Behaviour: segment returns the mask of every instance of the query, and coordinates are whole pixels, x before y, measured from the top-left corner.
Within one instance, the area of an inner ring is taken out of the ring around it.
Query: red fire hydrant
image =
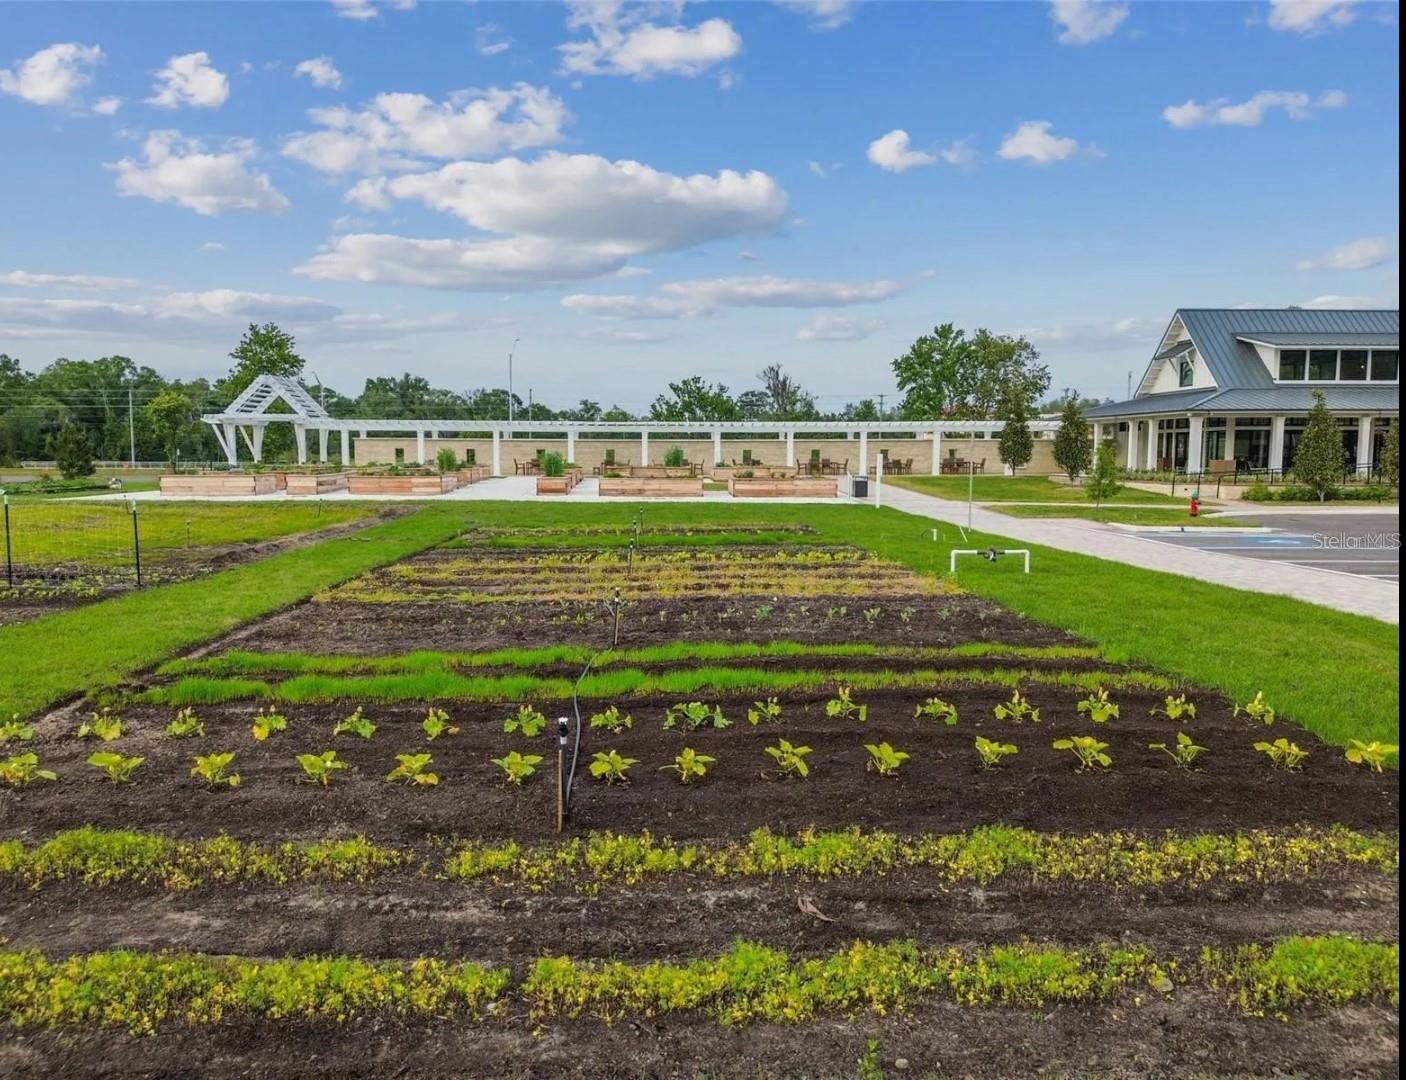
[[[1189,516],[1194,518],[1199,515],[1199,492],[1191,495],[1189,506]]]

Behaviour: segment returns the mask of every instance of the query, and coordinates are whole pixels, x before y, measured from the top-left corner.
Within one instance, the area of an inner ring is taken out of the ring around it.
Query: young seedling
[[[879,620],[883,613],[882,608],[878,607],[875,607],[862,610],[862,616],[867,624],[872,626]]]
[[[378,726],[363,716],[363,706],[357,706],[353,713],[337,722],[334,726],[332,733],[335,736],[345,734],[350,734],[369,741]]]
[[[547,720],[544,714],[529,705],[523,705],[518,708],[517,712],[504,721],[503,730],[507,733],[521,733],[524,737],[533,738],[537,737],[547,727]]]
[[[339,759],[336,751],[328,749],[319,754],[298,754],[297,760],[305,775],[307,781],[317,783],[325,787],[329,786],[333,775],[337,772],[348,768],[348,763]]]
[[[1112,765],[1112,758],[1105,752],[1109,744],[1090,736],[1074,736],[1069,738],[1053,740],[1052,747],[1056,750],[1067,750],[1074,754],[1080,763],[1078,771],[1083,771],[1096,767],[1106,768]]]
[[[57,781],[57,774],[50,770],[39,767],[39,759],[34,752],[27,752],[0,759],[0,781],[15,789],[22,789],[35,780]]]
[[[1018,747],[1013,744],[996,741],[977,736],[975,740],[975,749],[979,757],[983,770],[989,770],[998,766],[1003,758],[1018,753]]]
[[[397,766],[386,775],[387,782],[402,782],[415,786],[436,786],[439,782],[439,776],[427,770],[432,761],[432,755],[428,753],[408,754],[396,754]]]
[[[958,721],[958,713],[955,706],[937,697],[930,697],[916,707],[914,717],[919,718],[929,718],[943,721],[948,726],[955,726]]]
[[[450,724],[450,717],[444,710],[431,707],[421,725],[428,741],[433,741],[442,735],[457,735],[460,729]]]
[[[104,708],[101,712],[91,713],[89,719],[80,723],[77,733],[79,739],[95,738],[103,742],[114,741],[123,734],[123,724],[120,718],[112,717],[108,709]]]
[[[891,777],[896,775],[899,768],[911,755],[905,752],[895,750],[888,742],[881,742],[877,744],[865,744],[865,748],[869,755],[869,759],[866,765],[866,771],[873,770],[881,777]]]
[[[1081,713],[1087,713],[1091,721],[1098,724],[1103,724],[1110,720],[1119,718],[1119,706],[1110,700],[1107,690],[1101,687],[1097,691],[1077,703],[1077,711]]]
[[[685,703],[677,703],[667,709],[663,726],[666,730],[680,728],[686,731],[692,731],[704,727],[722,729],[730,726],[731,721],[727,720],[719,706],[708,706],[701,702],[696,701]]]
[[[174,719],[167,725],[165,732],[168,737],[175,738],[203,737],[205,733],[202,721],[198,719],[192,708],[187,707],[178,711]]]
[[[1153,714],[1161,714],[1174,722],[1184,717],[1195,720],[1196,714],[1196,707],[1194,703],[1187,700],[1185,693],[1174,697],[1170,695],[1165,697],[1163,707],[1151,709]]]
[[[145,759],[140,756],[125,756],[119,753],[106,751],[92,753],[87,760],[88,764],[103,771],[114,784],[130,783],[132,775]]]
[[[257,741],[266,741],[272,734],[284,731],[287,726],[287,718],[270,708],[260,708],[255,717],[251,727],[251,735]]]
[[[618,734],[632,727],[632,716],[621,712],[618,706],[612,705],[602,712],[591,715],[588,722],[590,728],[594,730],[605,730],[612,734]]]
[[[1262,741],[1254,743],[1254,749],[1266,755],[1273,766],[1288,771],[1299,771],[1308,754],[1287,738],[1279,738],[1272,742]]]
[[[780,720],[782,715],[782,708],[777,698],[773,697],[763,700],[756,700],[747,712],[747,718],[752,727],[764,722],[776,722]]]
[[[661,771],[671,770],[677,772],[681,783],[687,784],[696,779],[700,779],[707,773],[707,766],[715,761],[714,757],[697,753],[692,748],[684,747],[676,757],[673,764],[661,767]]]
[[[1261,721],[1267,726],[1271,726],[1276,718],[1276,713],[1272,706],[1266,702],[1262,691],[1259,691],[1252,701],[1242,706],[1237,704],[1233,711],[1233,716],[1238,717],[1242,712],[1253,720]]]
[[[1008,719],[1018,722],[1028,719],[1036,723],[1040,722],[1039,708],[1033,708],[1017,689],[1013,693],[1009,702],[997,705],[993,710],[994,716],[998,719]]]
[[[848,719],[854,719],[861,723],[867,722],[867,705],[857,703],[853,700],[851,688],[845,686],[837,688],[836,697],[828,700],[825,705],[826,715],[830,717],[842,717]]]
[[[238,773],[225,774],[235,755],[233,751],[195,756],[191,775],[203,779],[210,788],[225,787],[236,788],[242,783]]]
[[[20,719],[19,714],[14,714],[10,720],[0,723],[0,746],[12,741],[23,742],[31,740],[34,733],[32,725]]]
[[[915,609],[911,606],[900,609],[899,616],[901,623],[907,624],[911,622],[915,614]]]
[[[525,755],[515,751],[511,751],[503,757],[491,759],[493,763],[499,766],[505,774],[505,778],[508,783],[520,787],[535,771],[536,767],[544,758],[540,755]]]
[[[776,746],[765,747],[765,752],[773,758],[782,772],[796,775],[802,778],[808,777],[810,769],[808,763],[804,760],[813,750],[807,746],[796,746],[784,739],[778,739]]]
[[[1170,757],[1177,768],[1187,770],[1193,768],[1196,758],[1207,749],[1194,743],[1191,737],[1184,732],[1178,732],[1174,746],[1164,743],[1157,743],[1149,744],[1149,749],[1159,750],[1165,753]]]
[[[590,775],[596,779],[611,784],[628,781],[627,773],[633,765],[638,764],[638,760],[621,756],[615,749],[607,752],[596,752],[589,766]]]
[[[1398,746],[1374,741],[1367,744],[1352,738],[1350,747],[1344,753],[1346,760],[1352,763],[1367,766],[1377,773],[1382,773],[1387,759],[1398,754]]]

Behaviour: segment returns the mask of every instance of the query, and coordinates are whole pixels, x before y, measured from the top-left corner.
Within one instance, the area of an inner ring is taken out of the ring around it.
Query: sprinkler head
[[[564,749],[567,742],[569,727],[568,717],[558,717],[558,735],[559,747]]]

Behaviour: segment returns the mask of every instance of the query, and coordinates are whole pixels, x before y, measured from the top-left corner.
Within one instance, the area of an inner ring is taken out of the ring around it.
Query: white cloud
[[[227,143],[221,152],[208,152],[200,141],[170,130],[150,132],[144,143],[142,159],[124,158],[110,167],[116,171],[118,194],[148,198],[158,202],[174,202],[203,215],[215,215],[227,210],[244,210],[279,213],[288,209],[290,202],[274,186],[267,175],[245,167],[254,155],[254,147],[246,141],[237,140]]]
[[[822,179],[826,179],[836,171],[842,168],[842,163],[836,162],[825,164],[815,160],[807,161],[807,168],[814,175]]]
[[[811,29],[822,32],[835,30],[851,21],[858,6],[858,0],[773,0],[777,5],[807,16]]]
[[[316,87],[338,89],[342,87],[343,80],[331,57],[324,55],[300,61],[294,68],[294,74],[308,77]]]
[[[108,96],[99,99],[94,103],[92,110],[95,114],[103,116],[111,116],[116,114],[120,109],[123,103],[122,97]]]
[[[1164,108],[1161,116],[1175,128],[1186,129],[1202,126],[1258,126],[1270,110],[1282,109],[1291,120],[1306,120],[1317,110],[1343,107],[1348,101],[1346,93],[1340,90],[1326,90],[1315,99],[1303,91],[1266,91],[1257,93],[1245,102],[1233,103],[1223,98],[1202,104],[1193,100]]]
[[[1328,294],[1316,297],[1305,302],[1302,306],[1306,308],[1313,309],[1357,310],[1385,306],[1382,302],[1368,296]]]
[[[1067,159],[1079,151],[1079,144],[1074,138],[1056,136],[1051,133],[1052,121],[1027,121],[1020,124],[1015,131],[1006,136],[997,152],[999,157],[1006,160],[1027,160],[1041,166]]]
[[[937,154],[940,160],[946,164],[958,167],[967,167],[975,164],[979,156],[970,139],[963,138],[955,141],[947,146],[938,149]]]
[[[1302,260],[1296,266],[1301,270],[1329,269],[1352,270],[1365,270],[1382,264],[1391,256],[1392,247],[1388,240],[1382,237],[1366,237],[1338,246],[1323,258]]]
[[[779,278],[772,275],[695,280],[664,284],[657,296],[597,294],[571,294],[562,299],[562,306],[580,313],[619,319],[686,319],[707,316],[722,308],[753,307],[798,308],[837,307],[887,300],[902,291],[902,286],[892,281],[845,282]]]
[[[223,251],[225,247],[224,243],[213,241],[202,243],[197,250],[204,252],[216,252]]]
[[[66,104],[76,92],[92,82],[91,68],[101,61],[104,53],[97,45],[88,46],[72,43],[58,43],[40,50],[17,64],[15,70],[0,68],[0,92],[18,97],[33,104],[49,106]]]
[[[366,21],[378,18],[379,14],[371,0],[330,0],[337,16],[346,19],[361,21]]]
[[[600,317],[637,320],[696,318],[710,313],[711,309],[695,304],[684,298],[670,297],[593,294],[570,294],[561,299],[562,306],[576,312]]]
[[[309,323],[332,319],[341,313],[337,307],[311,298],[221,289],[198,292],[183,292],[154,296],[134,303],[95,299],[41,299],[0,297],[0,324],[63,327],[72,330],[103,331],[131,329],[166,323],[206,324],[213,321],[229,324],[271,319],[291,323]]]
[[[887,171],[902,172],[914,167],[936,164],[937,157],[931,153],[911,149],[909,133],[902,129],[895,129],[869,143],[866,155],[870,162]]]
[[[425,158],[451,159],[489,156],[508,150],[532,148],[558,141],[570,116],[561,99],[547,89],[519,83],[508,89],[458,90],[441,103],[415,93],[381,93],[359,112],[344,107],[314,108],[307,115],[323,130],[293,135],[284,142],[282,152],[327,173],[376,172],[412,167]]]
[[[201,51],[172,57],[164,68],[157,72],[152,97],[147,99],[147,103],[160,108],[176,108],[184,105],[209,108],[220,107],[229,97],[229,82],[225,75],[211,65],[208,53]]]
[[[756,262],[761,261],[761,257],[757,255],[749,250],[743,249],[736,254],[739,261],[748,262]]]
[[[1267,24],[1274,30],[1292,32],[1307,36],[1312,36],[1345,26],[1354,21],[1356,0],[1270,0],[1270,12]]]
[[[1103,0],[1051,0],[1049,15],[1052,20],[1059,28],[1058,40],[1061,44],[1074,45],[1086,45],[1112,36],[1129,15],[1129,8],[1126,3]]]
[[[52,287],[86,289],[125,289],[137,287],[140,283],[136,278],[75,274],[61,274],[37,273],[19,270],[0,274],[0,284],[23,287]]]
[[[568,3],[568,28],[587,31],[587,38],[560,45],[563,73],[583,75],[622,75],[644,80],[660,73],[692,77],[739,54],[743,40],[727,20],[715,17],[689,27],[676,22],[683,5],[626,5],[616,0],[577,0]],[[653,21],[674,14],[673,22]]]
[[[887,324],[884,320],[874,319],[858,320],[842,316],[820,315],[814,317],[798,329],[795,336],[797,340],[810,342],[831,341],[857,341],[862,340],[885,328]]]
[[[487,56],[497,55],[509,50],[512,46],[512,39],[503,32],[500,27],[493,23],[487,23],[475,29],[475,48],[480,55]]]

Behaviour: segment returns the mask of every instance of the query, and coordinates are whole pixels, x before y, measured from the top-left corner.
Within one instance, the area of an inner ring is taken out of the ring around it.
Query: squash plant
[[[672,764],[661,767],[661,771],[675,771],[678,775],[681,783],[687,784],[696,779],[700,779],[707,773],[707,766],[715,762],[714,757],[698,753],[690,748],[684,747],[676,757]]]
[[[432,761],[432,755],[428,753],[406,753],[396,755],[397,766],[388,773],[385,779],[389,782],[402,782],[414,786],[436,786],[439,782],[439,776],[427,770]]]
[[[1078,771],[1083,771],[1096,767],[1106,768],[1111,766],[1113,758],[1105,752],[1109,744],[1093,737],[1080,735],[1068,738],[1053,740],[1052,749],[1071,751],[1080,763]]]
[[[1187,699],[1184,693],[1175,697],[1167,695],[1161,708],[1154,708],[1150,711],[1154,714],[1161,714],[1174,721],[1184,718],[1195,719],[1196,715],[1196,705]]]
[[[504,772],[506,781],[510,784],[520,787],[534,772],[543,759],[542,755],[529,754],[525,755],[517,751],[511,751],[503,757],[490,759]]]
[[[1110,700],[1108,692],[1105,688],[1100,687],[1096,692],[1078,702],[1076,710],[1080,713],[1087,713],[1091,721],[1098,724],[1103,724],[1110,720],[1119,718],[1119,706]]]
[[[1005,743],[977,736],[974,745],[983,770],[989,770],[998,766],[1005,757],[1018,753],[1018,748],[1015,744]]]
[[[224,752],[195,756],[191,776],[200,778],[211,788],[222,787],[236,788],[242,783],[238,773],[229,774],[225,773],[235,756],[233,752]]]
[[[877,744],[864,744],[870,758],[866,764],[866,771],[873,770],[881,777],[895,777],[900,767],[911,755],[906,752],[896,750],[885,741]]]
[[[143,756],[125,756],[119,753],[108,751],[98,751],[89,756],[87,760],[88,764],[104,772],[115,785],[130,782],[133,773],[145,761]]]
[[[305,775],[307,781],[317,783],[325,787],[330,785],[333,774],[348,768],[348,763],[338,758],[337,751],[329,749],[319,754],[306,753],[297,755],[297,760]]]
[[[270,707],[258,709],[251,727],[251,734],[255,741],[266,741],[272,734],[284,731],[287,727],[287,718]]]
[[[776,745],[765,748],[765,752],[772,757],[782,772],[796,775],[802,778],[808,777],[810,769],[805,759],[812,751],[811,747],[794,745],[784,739],[778,739]]]
[[[843,686],[837,689],[835,697],[828,700],[825,704],[825,712],[828,717],[841,717],[847,719],[854,719],[861,723],[867,722],[867,705],[858,703],[853,700],[851,688]]]
[[[637,759],[624,757],[613,749],[607,752],[596,752],[588,768],[591,776],[608,784],[628,782],[627,774],[630,768],[638,763]]]
[[[547,720],[544,714],[529,705],[521,705],[514,714],[504,721],[503,729],[505,733],[520,733],[527,738],[534,738],[541,734],[547,725]]]
[[[1374,741],[1367,743],[1352,738],[1349,748],[1345,750],[1344,756],[1350,763],[1367,766],[1379,773],[1383,773],[1386,760],[1398,754],[1398,746]]]
[[[20,742],[26,742],[32,739],[34,733],[32,725],[22,720],[18,714],[13,714],[9,721],[0,722],[0,745],[13,741]]]
[[[0,781],[10,787],[17,789],[24,788],[34,781],[39,780],[52,782],[57,780],[57,774],[51,770],[40,768],[38,756],[32,752],[27,752],[0,759]]]
[[[351,734],[363,739],[370,740],[378,726],[363,716],[363,706],[358,705],[352,714],[340,720],[335,724],[332,732],[334,736],[345,734]]]
[[[1272,766],[1288,771],[1299,771],[1308,754],[1287,738],[1280,738],[1270,742],[1262,741],[1254,743],[1254,748],[1268,757]]]
[[[1197,757],[1208,748],[1195,744],[1191,737],[1184,732],[1178,731],[1174,747],[1166,743],[1155,743],[1149,744],[1149,749],[1162,751],[1170,757],[1177,768],[1187,770],[1192,768]]]
[[[109,709],[105,708],[99,712],[92,713],[88,720],[81,722],[76,734],[79,739],[95,738],[103,742],[114,741],[123,734],[123,723],[121,719],[111,716]]]
[[[1018,722],[1028,719],[1036,723],[1040,722],[1040,710],[1031,706],[1028,700],[1021,695],[1020,691],[1015,689],[1009,702],[995,706],[993,713],[996,719],[1008,719]]]
[[[683,703],[677,703],[667,709],[663,726],[666,730],[680,728],[686,731],[692,731],[704,727],[722,729],[730,726],[731,721],[727,720],[719,706],[710,706],[698,701]]]
[[[456,726],[451,726],[449,714],[442,709],[431,707],[421,725],[427,741],[433,741],[442,735],[457,735],[460,729]]]
[[[589,717],[588,726],[594,730],[605,730],[612,734],[618,734],[632,727],[632,718],[630,714],[622,713],[617,705],[611,705],[602,712],[593,714]]]
[[[955,726],[958,721],[958,713],[955,706],[937,697],[929,697],[916,707],[914,715],[915,719],[927,718],[940,720],[948,726]]]
[[[186,738],[205,735],[203,722],[199,720],[192,707],[186,707],[178,711],[174,719],[166,726],[165,733],[169,738]]]
[[[747,712],[747,719],[752,726],[756,726],[763,722],[778,722],[782,716],[782,707],[776,697],[771,697],[764,700],[755,701]]]
[[[1263,691],[1259,691],[1251,702],[1244,705],[1237,704],[1233,711],[1233,716],[1237,717],[1243,713],[1253,720],[1261,721],[1267,726],[1272,726],[1276,718],[1276,713],[1273,707],[1264,700]]]

